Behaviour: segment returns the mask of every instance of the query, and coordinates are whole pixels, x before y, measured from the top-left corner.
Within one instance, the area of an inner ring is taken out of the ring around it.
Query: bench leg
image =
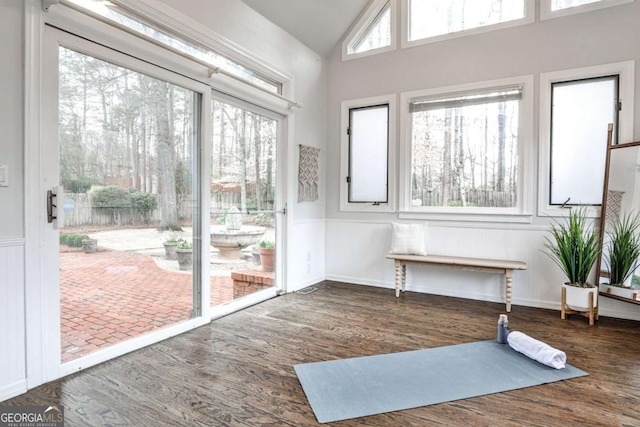
[[[403,293],[405,292],[406,278],[406,269],[407,265],[403,263],[402,268],[402,284],[401,289]]]
[[[399,297],[401,282],[401,274],[402,266],[400,261],[399,260],[395,260],[395,291],[396,297]]]
[[[509,312],[511,311],[512,285],[512,274],[513,270],[511,269],[507,269],[505,270],[506,282],[506,311]]]

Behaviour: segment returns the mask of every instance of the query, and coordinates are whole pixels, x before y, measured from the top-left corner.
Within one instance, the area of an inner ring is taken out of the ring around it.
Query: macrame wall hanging
[[[621,212],[622,204],[622,199],[625,192],[623,191],[608,190],[606,210],[605,217],[607,221],[613,221],[619,218]]]
[[[318,200],[319,170],[319,155],[320,149],[304,145],[300,145],[299,171],[298,182],[298,202],[311,201]]]

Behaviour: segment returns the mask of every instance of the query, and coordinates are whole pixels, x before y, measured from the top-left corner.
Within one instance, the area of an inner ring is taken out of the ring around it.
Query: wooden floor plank
[[[40,387],[1,405],[57,404],[65,406],[66,426],[154,426],[158,425],[215,426],[319,426],[294,373],[293,364],[435,347],[495,338],[497,317],[505,309],[503,304],[406,292],[401,298],[394,298],[392,290],[324,281],[316,291],[305,295],[295,293],[276,298],[217,320],[208,325]],[[509,317],[512,330],[520,330],[567,352],[569,363],[588,372],[589,376],[551,384],[475,398],[333,423],[337,426],[640,426],[640,323],[602,317],[596,326],[589,327],[585,318],[574,316],[563,322],[556,311],[515,306]]]

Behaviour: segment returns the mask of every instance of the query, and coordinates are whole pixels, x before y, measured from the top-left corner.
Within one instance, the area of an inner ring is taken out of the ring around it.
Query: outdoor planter
[[[191,270],[192,266],[192,249],[175,249],[176,254],[179,266],[179,269],[184,271]]]
[[[83,240],[82,241],[82,247],[84,251],[86,254],[95,253],[97,250],[97,240],[95,239],[85,239]]]
[[[176,248],[179,243],[180,242],[164,242],[165,255],[166,259],[171,260],[176,260],[177,258],[176,252]]]
[[[270,272],[274,271],[274,265],[275,249],[267,248],[260,248],[259,251],[260,258],[260,262],[262,266],[262,270],[266,272]]]

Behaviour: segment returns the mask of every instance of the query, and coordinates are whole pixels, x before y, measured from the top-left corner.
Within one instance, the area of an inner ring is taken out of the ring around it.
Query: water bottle
[[[497,327],[497,342],[501,344],[507,344],[507,337],[509,333],[508,318],[506,314],[500,314]]]

